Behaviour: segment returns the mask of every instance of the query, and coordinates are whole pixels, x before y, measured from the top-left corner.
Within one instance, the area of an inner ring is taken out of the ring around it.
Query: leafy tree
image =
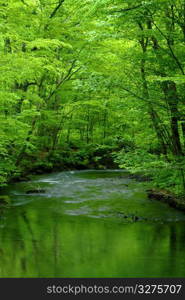
[[[185,113],[184,100],[185,84],[184,55],[185,33],[185,5],[183,0],[152,0],[148,1],[134,0],[98,0],[94,1],[88,0],[77,1],[67,0],[59,0],[55,2],[51,0],[0,0],[0,49],[1,53],[0,60],[0,119],[1,123],[0,132],[0,181],[3,185],[13,177],[36,170],[40,172],[56,168],[85,167],[91,166],[99,167],[103,165],[103,151],[113,152],[118,164],[132,171],[145,173],[153,178],[153,184],[168,188],[180,194],[185,189],[184,172],[185,133]]]

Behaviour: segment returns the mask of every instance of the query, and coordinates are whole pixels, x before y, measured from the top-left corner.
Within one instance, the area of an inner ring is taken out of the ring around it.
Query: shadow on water
[[[134,181],[129,179],[126,173],[118,171],[82,171],[80,172],[66,172],[34,177],[31,182],[14,184],[5,191],[12,197],[12,207],[6,211],[0,230],[0,277],[185,277],[185,215],[161,203],[148,200],[143,188]],[[47,190],[45,194],[39,195],[27,195],[26,190],[39,186]],[[140,221],[134,222],[131,216],[135,214],[142,217]]]

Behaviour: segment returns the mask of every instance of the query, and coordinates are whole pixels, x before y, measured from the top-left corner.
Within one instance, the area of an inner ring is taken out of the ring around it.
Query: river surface
[[[2,192],[10,195],[12,203],[10,207],[4,211],[0,218],[0,277],[185,277],[185,215],[181,212],[169,207],[165,204],[147,199],[144,187],[129,177],[126,172],[118,170],[96,171],[71,171],[39,176],[34,176],[30,182],[23,182],[10,185]],[[35,194],[27,194],[26,191],[34,189],[45,189],[45,193]]]

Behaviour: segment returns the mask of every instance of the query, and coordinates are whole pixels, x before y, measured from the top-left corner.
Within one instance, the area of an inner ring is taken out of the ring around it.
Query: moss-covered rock
[[[26,191],[26,194],[36,194],[45,193],[46,191],[46,190],[38,188],[39,189],[31,189]]]
[[[171,193],[165,190],[161,190],[151,189],[149,190],[147,190],[148,197],[151,199],[153,199],[166,203],[172,207],[180,210],[185,211],[185,198],[183,197],[178,197]]]

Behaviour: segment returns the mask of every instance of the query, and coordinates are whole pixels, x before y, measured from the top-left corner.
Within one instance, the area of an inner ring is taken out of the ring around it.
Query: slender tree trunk
[[[32,127],[31,128],[28,132],[27,136],[24,142],[24,144],[19,153],[16,160],[15,164],[16,166],[20,165],[20,163],[22,160],[24,156],[25,152],[27,148],[27,144],[30,140],[33,132],[34,131],[37,119],[35,118],[32,123]]]
[[[182,150],[178,125],[179,116],[178,107],[179,98],[178,95],[176,85],[173,81],[167,81],[169,80],[161,82],[161,86],[162,90],[169,108],[170,116],[171,135],[173,148],[172,151],[174,155],[180,155],[182,154]],[[152,37],[153,47],[155,53],[160,65],[160,68],[159,73],[160,73],[162,77],[166,77],[166,75],[163,66],[161,65],[162,57],[161,59],[160,48],[157,39],[154,37]]]
[[[167,154],[167,147],[166,143],[164,130],[162,128],[159,116],[158,116],[153,107],[152,103],[149,100],[148,103],[148,113],[153,124],[160,146],[162,153]],[[141,37],[141,39],[139,42],[141,46],[143,54],[143,56],[141,60],[141,69],[140,67],[141,73],[142,83],[143,93],[143,97],[146,99],[150,100],[149,90],[147,81],[146,76],[146,69],[145,71],[146,65],[146,61],[145,56],[147,51],[148,43],[148,38]],[[141,23],[138,24],[142,32],[144,29]]]
[[[173,149],[173,153],[176,155],[182,155],[182,149],[181,145],[180,138],[178,123],[179,118],[178,105],[178,96],[175,83],[171,81],[163,81],[161,85],[168,104],[171,116],[171,127],[172,137]]]

